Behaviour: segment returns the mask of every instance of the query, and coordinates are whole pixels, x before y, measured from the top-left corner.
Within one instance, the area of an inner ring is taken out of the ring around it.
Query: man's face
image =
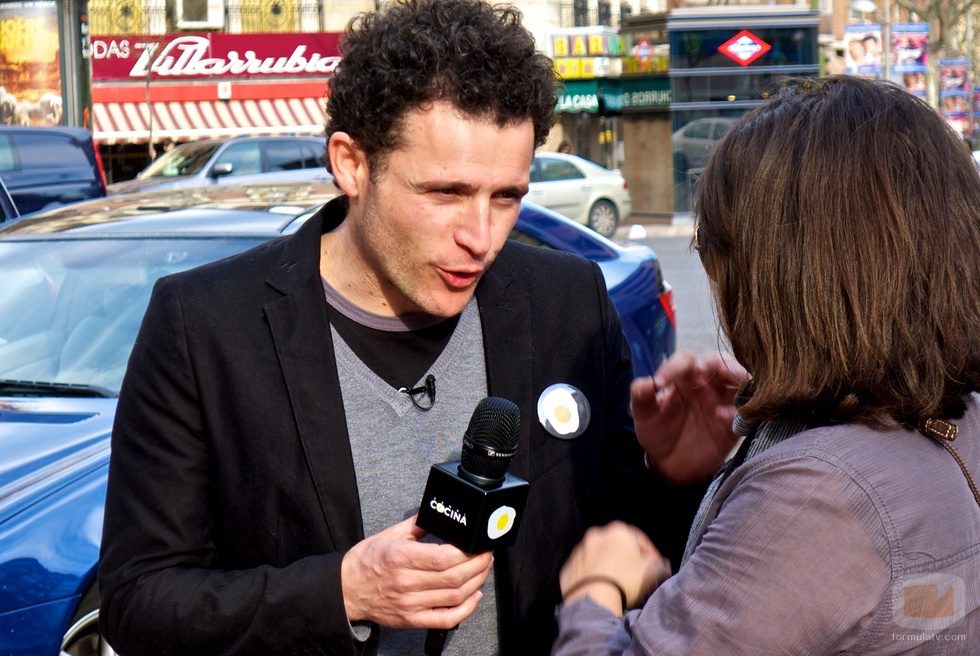
[[[348,218],[352,249],[348,253],[365,278],[352,294],[350,287],[341,292],[361,308],[383,315],[401,315],[422,312],[448,317],[460,313],[473,296],[477,284],[504,244],[518,216],[521,198],[527,193],[534,142],[533,122],[504,126],[462,115],[450,103],[438,102],[427,108],[412,110],[402,120],[401,146],[388,153],[381,171],[358,185],[361,198],[351,199],[351,213]]]

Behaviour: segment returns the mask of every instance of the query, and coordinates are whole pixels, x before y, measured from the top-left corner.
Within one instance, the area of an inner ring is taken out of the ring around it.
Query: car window
[[[540,177],[539,170],[537,164],[538,159],[533,159],[530,166],[529,171],[529,182],[540,182]]]
[[[306,142],[302,142],[304,156],[307,161],[306,168],[326,168],[326,153],[323,145]]]
[[[4,284],[0,286],[0,378],[32,381],[96,385],[118,392],[127,362],[155,281],[163,276],[232,255],[257,245],[262,238],[232,239],[108,239],[49,241],[0,241],[0,268],[4,273]]]
[[[727,132],[730,128],[732,124],[727,121],[718,121],[713,127],[712,138],[715,140],[721,139]]]
[[[553,247],[534,236],[516,227],[511,232],[508,238],[511,240],[521,243],[550,249],[553,249]]]
[[[302,142],[293,140],[264,141],[262,145],[265,152],[268,171],[272,172],[297,170],[311,167],[311,161],[302,148]]]
[[[579,169],[569,162],[561,160],[543,158],[540,160],[541,170],[541,174],[540,178],[542,182],[576,179],[584,178],[585,176]]]
[[[247,141],[232,144],[219,156],[215,164],[231,163],[233,167],[231,175],[257,174],[262,172],[260,148],[259,141]]]
[[[17,150],[21,170],[47,168],[53,165],[75,168],[84,170],[92,166],[79,144],[66,137],[52,134],[14,133],[12,137]]]
[[[0,134],[0,172],[11,171],[17,170],[17,162],[13,142],[9,134]]]
[[[709,138],[709,134],[710,124],[705,121],[695,121],[688,125],[684,132],[685,137],[690,138],[701,138],[705,139]]]
[[[179,146],[159,157],[146,168],[140,175],[140,179],[167,177],[177,177],[190,176],[196,174],[205,166],[219,146],[218,143],[211,142],[200,144],[187,144]]]

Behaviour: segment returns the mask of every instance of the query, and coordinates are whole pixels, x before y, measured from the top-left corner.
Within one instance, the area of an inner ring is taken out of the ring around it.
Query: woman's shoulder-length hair
[[[960,418],[970,392],[980,389],[980,176],[965,144],[933,109],[897,86],[868,79],[840,76],[818,80],[790,80],[764,105],[747,114],[716,147],[700,181],[695,206],[697,248],[711,280],[721,323],[737,358],[751,371],[753,393],[741,413],[755,419],[791,418],[832,423],[860,422],[877,427],[899,425],[914,428],[927,418]]]

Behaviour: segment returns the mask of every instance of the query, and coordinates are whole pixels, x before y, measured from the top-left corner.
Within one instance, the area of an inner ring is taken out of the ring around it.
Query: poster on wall
[[[844,38],[844,52],[846,73],[878,77],[882,74],[882,30],[880,24],[856,24],[846,26]]]
[[[926,74],[928,62],[928,35],[929,23],[897,23],[892,26],[892,71],[900,77],[900,81],[906,89],[915,95],[925,98],[926,92]]]
[[[55,125],[61,123],[63,110],[57,6],[53,0],[22,0],[0,4],[0,123],[18,125]]]
[[[968,76],[969,62],[968,58],[946,58],[939,61],[940,93],[940,105],[943,116],[962,136],[968,132],[969,120],[971,89]]]

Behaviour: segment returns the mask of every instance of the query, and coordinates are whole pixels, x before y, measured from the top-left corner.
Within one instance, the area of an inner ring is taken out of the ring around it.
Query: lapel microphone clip
[[[436,390],[435,385],[435,376],[429,373],[425,379],[423,385],[414,388],[404,387],[399,388],[399,392],[408,394],[414,406],[421,411],[428,411],[434,406]],[[418,401],[415,396],[424,394],[428,399],[427,405]]]

